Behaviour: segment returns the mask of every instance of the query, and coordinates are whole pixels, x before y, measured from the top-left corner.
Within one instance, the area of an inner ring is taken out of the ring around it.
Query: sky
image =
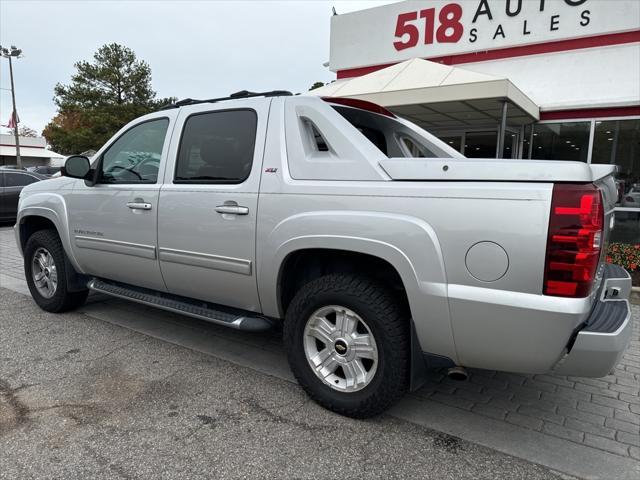
[[[283,89],[298,92],[306,91],[316,81],[330,82],[336,75],[322,65],[329,59],[329,24],[333,5],[339,14],[387,4],[393,1],[324,1],[243,1],[95,0],[58,1],[0,0],[0,46],[15,45],[23,50],[23,57],[14,62],[16,101],[21,125],[30,127],[40,133],[56,112],[52,98],[55,83],[69,84],[76,61],[91,60],[95,51],[105,43],[117,42],[133,49],[138,57],[148,62],[152,70],[152,84],[159,97],[208,98],[227,95],[243,89],[257,91]],[[8,60],[0,58],[0,124],[6,124],[12,113]],[[10,133],[5,127],[0,132]]]

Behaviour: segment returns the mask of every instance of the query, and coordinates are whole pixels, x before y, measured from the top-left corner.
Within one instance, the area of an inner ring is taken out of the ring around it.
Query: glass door
[[[507,127],[505,136],[503,152],[501,158],[510,159],[518,158],[518,154],[519,140],[520,136],[517,130],[510,129]]]
[[[476,131],[474,132],[466,132],[463,153],[467,158],[496,158],[497,138],[497,131]]]

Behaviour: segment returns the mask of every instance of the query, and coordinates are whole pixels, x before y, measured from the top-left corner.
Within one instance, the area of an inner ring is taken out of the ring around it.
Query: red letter
[[[415,25],[408,24],[406,23],[417,19],[417,12],[410,12],[408,13],[400,14],[398,17],[395,33],[395,37],[401,39],[403,35],[408,34],[408,38],[405,42],[401,41],[394,41],[394,46],[398,51],[417,46],[419,35],[419,31]]]

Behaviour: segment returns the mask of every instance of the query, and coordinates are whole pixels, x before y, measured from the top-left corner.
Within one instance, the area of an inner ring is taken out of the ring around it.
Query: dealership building
[[[337,76],[336,81],[313,91],[317,95],[359,98],[377,103],[425,128],[470,158],[523,158],[578,161],[619,165],[619,176],[627,190],[640,181],[640,0],[423,0],[406,1],[332,17],[329,67]]]
[[[65,157],[47,148],[46,138],[42,137],[32,137],[20,136],[19,139],[21,162],[24,167],[53,166],[62,166]],[[17,150],[14,134],[0,134],[0,167],[7,166],[15,166],[17,163]]]

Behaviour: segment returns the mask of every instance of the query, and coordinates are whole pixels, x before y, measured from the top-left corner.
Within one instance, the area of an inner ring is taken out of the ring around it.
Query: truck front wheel
[[[27,241],[24,251],[24,267],[26,280],[33,299],[41,309],[51,312],[57,313],[75,309],[84,303],[88,295],[88,290],[73,292],[68,292],[65,257],[65,253],[59,237],[55,230],[38,230]]]
[[[298,290],[287,311],[284,326],[284,340],[291,368],[297,380],[309,395],[322,406],[341,414],[357,418],[367,418],[381,413],[401,398],[407,389],[409,376],[409,321],[404,315],[400,304],[389,290],[365,277],[342,274],[331,274],[312,281]]]

